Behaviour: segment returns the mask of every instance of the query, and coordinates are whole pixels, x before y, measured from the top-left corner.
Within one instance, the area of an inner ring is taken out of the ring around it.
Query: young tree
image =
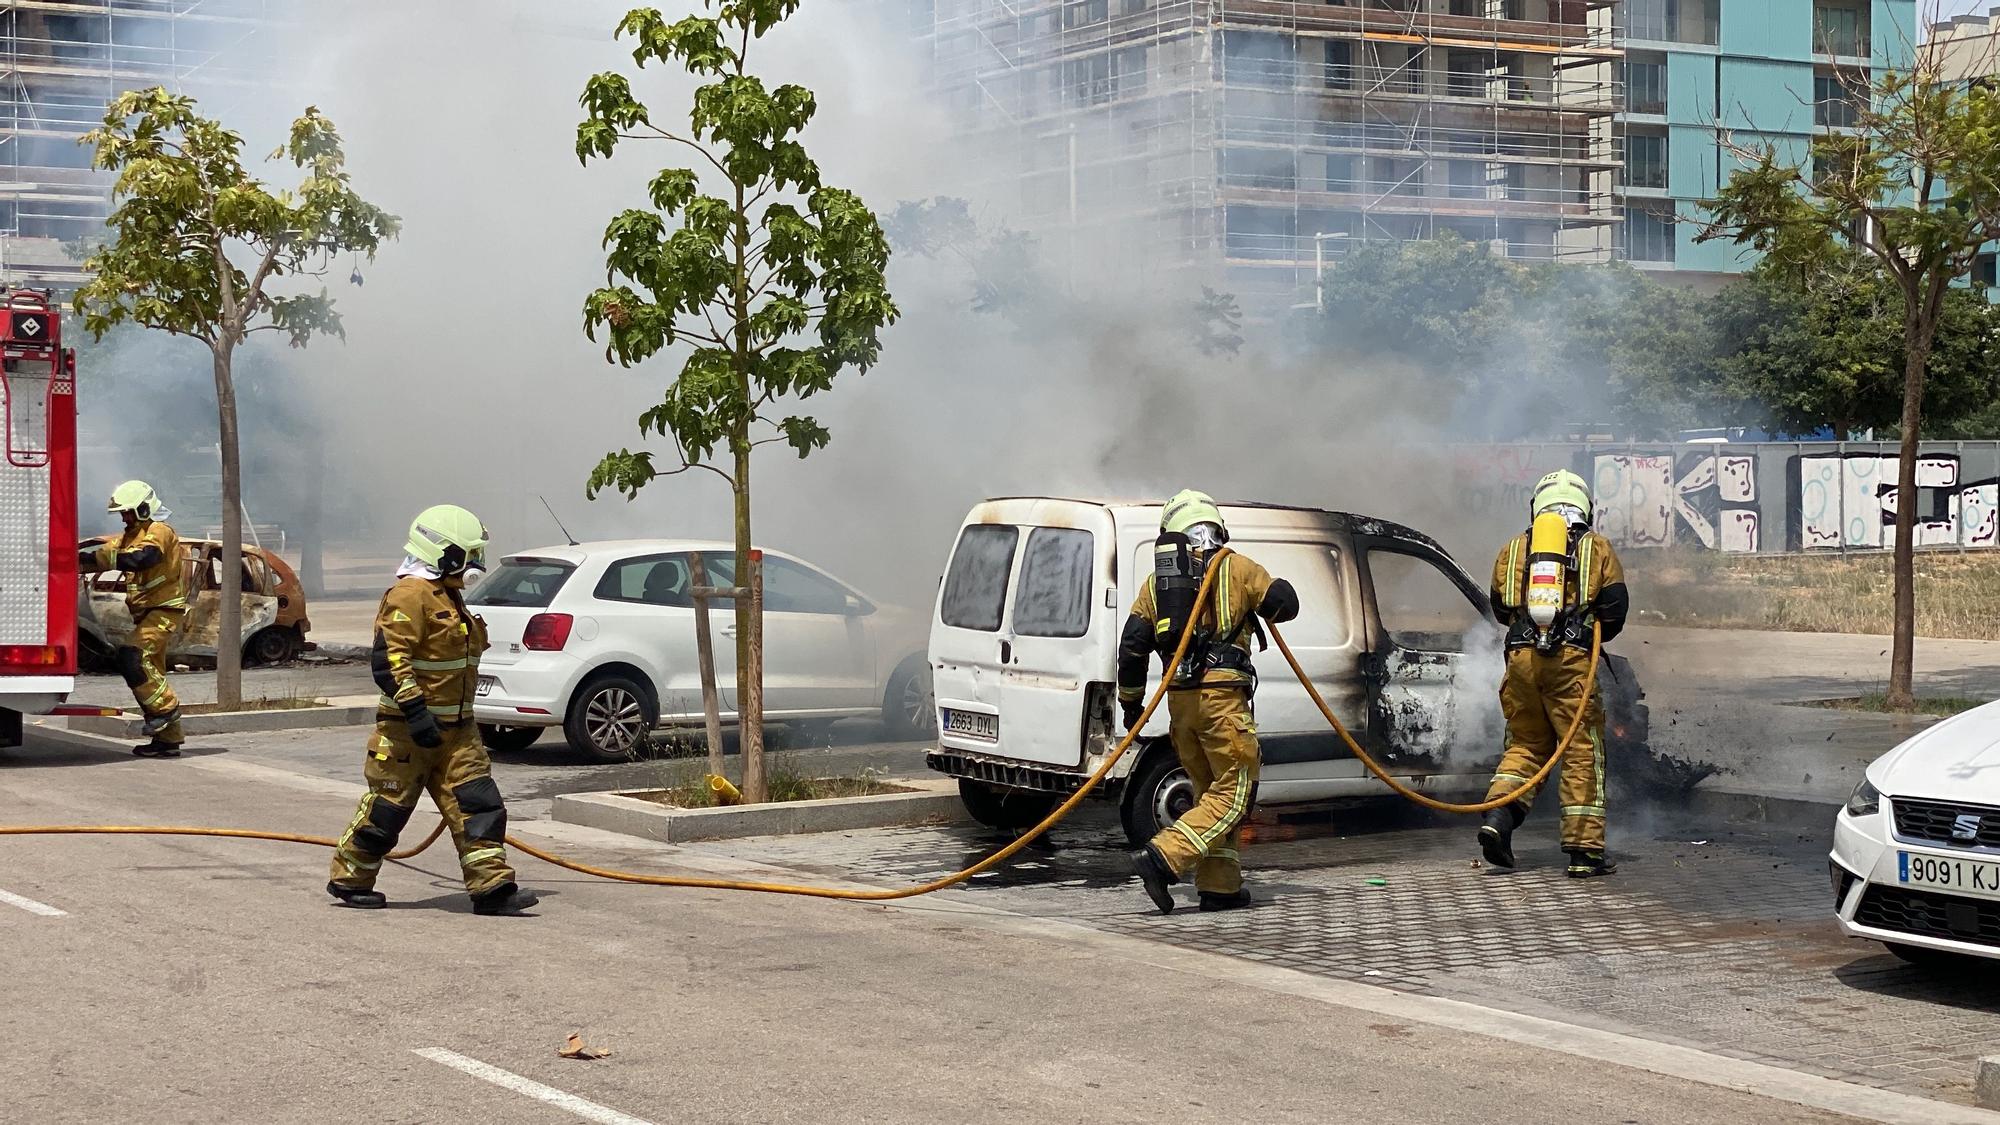
[[[1711,203],[1700,239],[1728,238],[1755,246],[1780,268],[1810,269],[1834,256],[1853,238],[1879,262],[1899,290],[1903,346],[1900,427],[1902,444],[1894,554],[1894,622],[1888,702],[1891,707],[1911,709],[1914,639],[1913,557],[1917,458],[1924,414],[1926,378],[1952,286],[1968,275],[1981,248],[2000,235],[2000,88],[1959,79],[1938,52],[1921,51],[1910,69],[1883,70],[1872,82],[1854,78],[1846,102],[1854,114],[1854,129],[1812,137],[1805,162],[1786,160],[1773,145],[1727,145],[1741,164]]]
[[[274,192],[244,169],[241,136],[199,113],[194,99],[156,87],[120,94],[108,107],[101,126],[81,138],[94,148],[93,167],[117,173],[108,242],[84,261],[93,278],[77,292],[73,305],[94,337],[126,321],[199,340],[211,350],[221,460],[223,589],[232,590],[241,565],[242,495],[234,353],[251,333],[281,332],[293,347],[304,347],[315,334],[345,335],[328,292],[276,295],[268,290],[283,276],[322,276],[333,252],[352,251],[372,256],[383,241],[395,237],[401,222],[353,192],[339,135],[332,122],[310,106],[292,125],[286,142],[270,158],[286,160],[305,173],[295,190]],[[241,599],[223,596],[218,617],[217,699],[225,707],[241,703]]]
[[[876,218],[854,193],[826,185],[798,138],[817,108],[812,92],[791,83],[770,89],[747,69],[750,47],[795,11],[799,0],[704,0],[717,14],[669,23],[657,8],[633,9],[618,24],[617,35],[633,39],[635,64],[675,64],[701,79],[685,131],[659,125],[620,72],[599,73],[585,85],[576,148],[580,161],[610,156],[624,140],[661,140],[700,157],[721,193],[708,195],[695,168],[667,166],[650,180],[651,209],[626,210],[606,229],[607,285],[590,294],[583,307],[586,332],[608,336],[607,358],[629,366],[674,346],[688,353],[661,402],[640,414],[639,430],[671,439],[677,463],[660,470],[649,452],[624,449],[604,457],[589,478],[589,495],[611,487],[631,498],[652,479],[700,467],[727,482],[734,501],[737,582],[751,572],[751,453],[762,444],[786,444],[802,458],[827,444],[830,434],[814,417],[782,413],[786,401],[823,393],[848,366],[864,372],[878,359],[880,331],[898,316],[884,280],[890,250]],[[735,600],[740,725],[747,799],[765,800],[761,746],[762,622],[747,599]]]

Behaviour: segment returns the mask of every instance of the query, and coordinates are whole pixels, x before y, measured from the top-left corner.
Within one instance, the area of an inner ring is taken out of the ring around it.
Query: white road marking
[[[488,1082],[564,1110],[584,1119],[606,1125],[652,1125],[643,1119],[631,1116],[446,1049],[433,1047],[413,1050],[416,1054]]]
[[[55,907],[0,889],[0,903],[5,903],[31,913],[47,917],[59,917],[66,916],[66,912]]]

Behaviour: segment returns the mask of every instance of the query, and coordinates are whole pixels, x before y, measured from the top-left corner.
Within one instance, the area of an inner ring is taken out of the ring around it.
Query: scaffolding
[[[1621,100],[1612,0],[1364,0],[1300,3],[1271,0],[935,0],[917,29],[929,45],[932,87],[978,154],[966,164],[985,173],[984,195],[1005,205],[1011,219],[1093,267],[1127,268],[1153,282],[1168,268],[1226,284],[1256,312],[1311,300],[1321,270],[1358,244],[1458,233],[1521,261],[1606,261],[1620,217],[1612,187],[1620,162],[1613,122]]]
[[[270,32],[291,0],[10,0],[0,11],[0,216],[0,282],[68,290],[85,279],[77,258],[79,247],[100,230],[110,207],[110,177],[90,169],[90,152],[77,138],[101,123],[106,105],[121,92],[155,86],[201,95],[208,111],[227,115],[231,105],[267,92],[283,68]]]

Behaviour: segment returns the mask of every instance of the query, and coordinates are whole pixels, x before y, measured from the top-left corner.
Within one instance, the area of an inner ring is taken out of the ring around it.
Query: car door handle
[[[1000,663],[1004,665],[1012,662],[1012,647],[1010,642],[1004,640],[1000,642]]]
[[[732,638],[736,637],[738,632],[735,626],[727,626],[719,630],[724,637]]]

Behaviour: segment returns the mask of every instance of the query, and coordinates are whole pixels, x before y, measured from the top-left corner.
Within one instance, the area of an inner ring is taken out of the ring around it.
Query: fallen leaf
[[[566,1044],[558,1052],[560,1057],[575,1059],[592,1060],[608,1057],[611,1053],[609,1049],[587,1046],[579,1034],[573,1034],[568,1037]]]

